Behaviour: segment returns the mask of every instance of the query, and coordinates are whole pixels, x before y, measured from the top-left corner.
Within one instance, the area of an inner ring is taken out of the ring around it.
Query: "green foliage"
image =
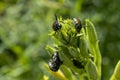
[[[119,80],[120,78],[119,74],[120,76],[120,62],[119,60],[116,66],[113,74],[111,78],[109,79],[112,80]]]
[[[85,22],[85,20],[83,19],[89,18],[95,26],[98,36],[98,41],[100,45],[100,49],[103,61],[102,64],[102,80],[108,80],[112,74],[115,66],[117,62],[120,58],[120,45],[119,47],[120,41],[120,36],[119,31],[120,29],[119,24],[120,26],[119,20],[120,22],[119,11],[120,11],[119,4],[120,0],[67,0],[56,0],[58,1],[52,0],[0,0],[0,80],[34,80],[38,79],[42,80],[48,77],[49,75],[49,80],[57,80],[59,79],[55,77],[50,74],[49,71],[45,68],[44,64],[47,63],[50,58],[50,56],[45,49],[46,44],[52,45],[53,43],[49,37],[48,38],[48,34],[52,29],[52,24],[55,20],[54,16],[55,12],[59,17],[59,15],[63,17],[64,19],[67,18],[71,18],[76,17],[80,19],[81,19],[83,26]],[[70,72],[67,76],[71,75],[71,71],[68,69],[67,71],[62,73],[66,73]],[[69,50],[73,51],[72,53],[77,50],[74,48],[70,48]],[[71,78],[69,78],[74,80],[75,76],[71,76]],[[83,42],[81,45],[85,43],[83,38]],[[74,45],[77,43],[73,43],[70,45]],[[97,63],[98,59],[95,59],[97,65]],[[84,52],[83,51],[81,54],[83,53],[84,56]],[[71,55],[74,56],[75,58],[75,55]],[[87,45],[89,44],[84,44]],[[99,50],[94,50],[97,51]],[[89,55],[92,56],[94,55]]]
[[[66,70],[64,67],[64,69],[60,68],[64,73],[65,77],[68,77],[68,74],[71,75],[70,78],[72,80],[71,78],[72,74],[74,77],[75,75],[68,72],[67,69],[67,67],[70,71],[78,74],[76,75],[79,76],[78,80],[82,79],[84,80],[85,78],[83,77],[85,77],[90,80],[100,80],[101,78],[101,56],[98,45],[97,35],[93,24],[87,19],[86,20],[86,24],[84,28],[83,26],[79,33],[77,31],[74,24],[74,21],[70,19],[63,20],[61,17],[58,21],[61,25],[62,27],[57,31],[51,31],[50,35],[53,40],[54,47],[46,46],[46,48],[49,52],[53,54],[57,51],[63,61],[63,65],[66,66]],[[93,59],[92,59],[90,55],[93,55]],[[76,76],[76,80],[77,80],[77,78]],[[56,25],[55,27],[57,27]]]
[[[86,68],[88,77],[89,77],[89,80],[99,80],[98,76],[99,78],[98,74],[98,71],[96,67],[95,63],[94,63],[91,61],[89,61]]]

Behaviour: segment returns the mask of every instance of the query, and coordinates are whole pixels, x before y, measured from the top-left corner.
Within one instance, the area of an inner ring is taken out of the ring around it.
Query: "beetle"
[[[58,31],[59,30],[63,27],[62,26],[58,20],[56,14],[55,17],[56,21],[54,22],[52,27],[54,31]]]
[[[72,60],[72,61],[74,65],[75,66],[80,69],[83,69],[84,67],[84,65],[82,64],[83,63],[75,59]]]
[[[58,71],[59,67],[63,64],[63,61],[60,59],[59,54],[58,52],[55,52],[52,56],[48,64],[48,65],[50,69],[51,70],[55,72]]]
[[[76,31],[79,33],[82,27],[82,24],[80,20],[76,18],[73,18],[74,23]]]

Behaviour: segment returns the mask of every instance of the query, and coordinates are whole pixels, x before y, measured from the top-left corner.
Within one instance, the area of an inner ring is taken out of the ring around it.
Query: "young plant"
[[[59,71],[63,73],[64,75],[64,80],[68,79],[69,80],[100,80],[101,78],[101,55],[99,50],[98,41],[96,33],[95,28],[91,21],[88,19],[85,20],[85,26],[83,26],[81,22],[78,18],[68,19],[63,20],[60,16],[59,20],[56,15],[56,21],[54,22],[52,28],[53,26],[53,31],[49,32],[51,33],[49,34],[53,41],[53,45],[47,45],[46,48],[47,50],[50,54],[52,56],[50,60],[48,65],[49,67],[49,71],[55,74],[52,75],[58,74]]]

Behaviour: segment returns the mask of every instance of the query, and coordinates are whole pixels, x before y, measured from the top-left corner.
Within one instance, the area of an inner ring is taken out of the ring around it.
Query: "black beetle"
[[[51,70],[55,72],[58,71],[59,67],[63,64],[63,62],[60,58],[58,52],[55,52],[52,56],[52,58],[50,60],[48,65],[50,69]]]
[[[83,63],[75,59],[72,60],[72,61],[74,65],[75,66],[80,69],[83,69],[84,67],[84,65],[82,64]]]
[[[57,31],[61,29],[62,25],[61,26],[60,21],[59,23],[56,15],[55,14],[56,21],[54,22],[52,27],[54,31]]]
[[[80,31],[82,27],[82,25],[80,20],[76,18],[73,18],[74,23],[76,31],[79,32],[80,32]]]

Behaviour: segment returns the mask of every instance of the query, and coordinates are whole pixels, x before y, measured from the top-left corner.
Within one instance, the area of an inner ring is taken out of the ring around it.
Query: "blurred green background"
[[[102,80],[108,80],[109,78],[112,74],[115,66],[117,62],[120,58],[120,10],[119,6],[120,0],[0,0],[0,80],[43,80],[43,75],[45,75],[50,76],[49,80],[57,80],[57,78],[55,78],[44,68],[43,64],[48,62],[50,58],[50,56],[45,49],[46,44],[52,44],[52,42],[49,36],[48,35],[49,33],[52,29],[52,24],[55,20],[54,14],[56,13],[58,17],[62,16],[64,19],[76,17],[80,19],[82,19],[81,20],[84,26],[84,19],[89,18],[95,26],[98,35],[100,47],[102,58]]]

